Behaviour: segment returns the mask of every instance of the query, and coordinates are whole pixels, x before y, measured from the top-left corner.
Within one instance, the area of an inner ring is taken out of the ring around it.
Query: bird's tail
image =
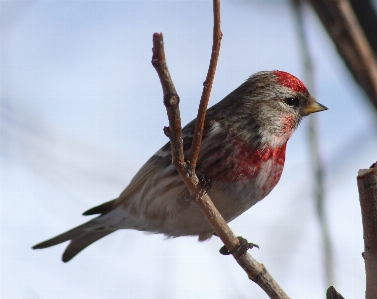
[[[109,211],[107,210],[101,212],[100,206],[105,206],[105,204],[102,205],[94,208],[84,213],[84,215],[91,215],[97,213],[102,213],[102,215],[87,222],[64,233],[45,241],[38,244],[32,247],[34,249],[41,249],[53,246],[64,242],[70,240],[69,244],[65,250],[62,257],[63,262],[67,262],[85,248],[94,242],[98,240],[115,231],[116,230],[103,230],[93,229],[93,227],[98,227],[98,223],[101,217]],[[109,205],[110,202],[105,203]]]

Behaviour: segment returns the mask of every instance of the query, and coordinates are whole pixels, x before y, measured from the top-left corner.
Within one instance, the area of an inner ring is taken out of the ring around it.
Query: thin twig
[[[362,254],[365,263],[366,277],[366,299],[376,299],[377,297],[377,237],[377,162],[368,169],[359,170],[357,179],[362,217],[364,242],[364,251]]]
[[[309,117],[307,129],[307,132],[311,162],[314,180],[314,195],[316,202],[316,210],[321,230],[324,260],[323,263],[323,267],[325,271],[326,284],[331,286],[334,282],[334,274],[332,252],[332,248],[325,207],[324,180],[322,159],[321,159],[318,138],[319,133],[317,123],[318,118],[316,114],[314,114]],[[313,69],[313,64],[310,53],[308,42],[304,31],[303,0],[292,0],[294,16],[296,21],[296,26],[299,44],[299,48],[304,67],[304,82],[313,95],[314,90]]]
[[[153,38],[153,49],[152,64],[156,70],[159,76],[163,91],[164,99],[164,105],[168,108],[167,111],[170,122],[169,128],[164,129],[166,135],[169,137],[172,144],[172,160],[183,165],[184,161],[184,156],[182,144],[181,121],[179,107],[179,98],[167,67],[163,44],[163,37],[162,33],[154,33]],[[170,132],[175,132],[175,134],[170,134]]]
[[[219,55],[222,33],[220,27],[220,4],[219,0],[214,0],[213,3],[214,18],[213,39],[212,51],[211,56],[210,63],[206,78],[203,84],[203,89],[195,125],[195,129],[192,143],[190,152],[188,157],[188,161],[190,166],[194,171],[197,161],[199,155],[203,132],[206,113],[213,82]]]
[[[191,176],[191,171],[184,160],[183,155],[183,149],[181,135],[181,126],[179,118],[179,99],[168,71],[165,58],[163,43],[163,38],[161,33],[155,33],[153,36],[153,52],[152,63],[158,73],[164,93],[164,101],[167,111],[169,119],[169,129],[164,129],[171,142],[173,157],[173,162],[183,181],[192,194],[194,194],[198,205],[211,225],[226,247],[230,250],[234,249],[239,243],[238,239],[230,229],[226,222],[216,208],[207,193],[203,191],[198,183],[198,179],[195,173]],[[250,279],[256,283],[267,293],[270,298],[277,299],[290,299],[272,277],[263,265],[259,263],[247,253],[239,257],[235,258],[240,266],[244,269]]]

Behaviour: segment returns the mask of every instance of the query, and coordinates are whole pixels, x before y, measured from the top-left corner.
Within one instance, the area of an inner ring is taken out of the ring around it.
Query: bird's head
[[[269,143],[281,144],[287,141],[299,124],[302,118],[312,113],[327,110],[327,108],[317,102],[310,94],[305,85],[296,77],[286,72],[276,70],[272,71],[265,71],[256,73],[249,78],[238,88],[232,94],[238,94],[241,99],[241,106],[245,114],[251,114],[253,120],[257,123],[262,139]]]
[[[301,117],[306,116],[311,113],[327,110],[327,107],[324,106],[315,101],[314,97],[311,96],[306,87],[299,79],[292,75],[286,72],[276,70],[271,72],[272,76],[272,80],[277,80],[277,88],[276,92],[281,101],[277,101],[282,108],[288,112],[294,113]],[[274,87],[274,83],[270,86]]]

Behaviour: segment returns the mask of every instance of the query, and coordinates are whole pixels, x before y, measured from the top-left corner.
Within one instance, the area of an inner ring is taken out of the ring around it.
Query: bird
[[[261,71],[254,74],[222,100],[207,110],[200,153],[197,161],[196,172],[205,178],[205,182],[210,182],[209,194],[214,204],[226,221],[230,222],[268,195],[279,181],[284,167],[286,147],[287,142],[304,117],[310,114],[328,109],[313,98],[302,81],[289,73],[277,70]],[[204,216],[172,163],[171,145],[169,141],[151,157],[139,170],[119,197],[87,210],[83,215],[98,215],[87,222],[59,235],[32,247],[34,249],[47,248],[70,240],[63,254],[62,261],[67,262],[92,243],[120,229],[131,229],[164,235],[168,237],[197,236],[199,241],[209,240],[216,233]],[[195,119],[182,128],[183,151],[187,157],[193,139]]]

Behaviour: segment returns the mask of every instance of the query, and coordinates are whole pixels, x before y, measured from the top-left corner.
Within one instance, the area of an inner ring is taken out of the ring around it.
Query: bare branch
[[[163,91],[164,99],[164,105],[166,106],[168,115],[170,121],[169,128],[164,128],[165,134],[169,137],[172,144],[172,159],[180,164],[184,163],[184,156],[182,144],[181,121],[179,107],[179,98],[167,67],[164,50],[163,39],[162,33],[154,33],[153,38],[153,49],[152,64],[156,70],[159,76]],[[170,132],[176,132],[173,134]]]
[[[338,50],[357,82],[364,90],[368,96],[370,101],[377,111],[377,63],[370,47],[352,10],[352,8],[348,0],[308,0],[316,11],[326,29],[333,40]]]
[[[191,168],[195,169],[200,150],[204,126],[205,117],[213,82],[219,55],[222,33],[220,27],[220,5],[219,0],[214,0],[213,3],[214,18],[213,39],[212,51],[211,56],[210,63],[206,78],[203,84],[203,89],[197,117],[193,139],[190,152],[188,159]]]
[[[177,94],[167,68],[164,51],[162,33],[155,33],[153,36],[153,54],[152,63],[158,73],[164,93],[164,103],[168,112],[169,122],[169,129],[165,129],[165,134],[170,138],[171,142],[173,157],[173,162],[182,179],[191,193],[195,195],[196,202],[213,228],[229,251],[233,249],[239,244],[238,240],[214,205],[207,193],[200,188],[196,174],[192,172],[192,168],[187,166],[183,156],[183,149],[181,135],[181,129],[179,107],[179,98]],[[289,298],[268,272],[262,263],[261,265],[247,253],[235,259],[244,270],[250,279],[256,283],[267,293],[270,298],[277,299],[289,299]],[[217,57],[212,67],[210,72],[214,73],[217,59]],[[206,105],[201,109],[206,109]],[[200,149],[200,140],[198,146]]]
[[[377,162],[368,169],[359,170],[357,179],[362,217],[364,241],[364,251],[362,254],[365,262],[366,276],[366,299],[373,299],[377,298],[377,238],[377,166]]]
[[[207,194],[200,188],[196,175],[189,175],[187,165],[184,159],[178,162],[178,155],[173,157],[173,162],[187,187],[196,197],[196,201],[213,227],[215,231],[227,248],[233,249],[239,242],[235,235],[231,231],[227,224],[215,207]],[[153,36],[154,41],[152,65],[153,63],[162,83],[164,94],[164,99],[166,99],[166,94],[169,94],[169,91],[173,90],[175,91],[173,83],[167,69],[163,45],[162,34],[155,33]],[[182,142],[173,142],[173,140],[178,140],[177,136],[181,136],[181,127],[175,125],[176,119],[179,118],[179,110],[178,103],[171,105],[166,105],[166,101],[164,100],[165,105],[168,112],[169,122],[169,132],[168,134],[171,141],[172,148],[172,152],[183,153]],[[158,57],[164,60],[155,60]],[[175,147],[180,147],[180,149],[176,149]]]
[[[336,291],[336,289],[332,286],[330,286],[327,290],[326,295],[326,299],[344,299],[344,297]]]

